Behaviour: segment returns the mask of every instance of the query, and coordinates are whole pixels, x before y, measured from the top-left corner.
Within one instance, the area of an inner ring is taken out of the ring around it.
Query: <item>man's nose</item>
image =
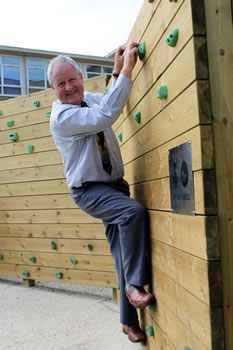
[[[72,84],[70,82],[66,82],[65,86],[65,90],[68,91],[70,91],[72,88]]]

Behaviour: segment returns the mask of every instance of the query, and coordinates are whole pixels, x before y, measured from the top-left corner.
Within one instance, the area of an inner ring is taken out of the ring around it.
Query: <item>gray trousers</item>
[[[110,246],[111,252],[115,261],[120,287],[120,323],[130,325],[137,322],[138,318],[136,310],[129,302],[124,290],[125,284],[143,286],[149,283],[149,272],[147,262],[147,239],[146,235],[147,219],[147,213],[144,207],[135,200],[129,197],[129,186],[125,180],[120,180],[113,183],[87,183],[80,187],[71,189],[71,194],[74,201],[83,211],[94,217],[102,220],[106,230],[106,236]]]

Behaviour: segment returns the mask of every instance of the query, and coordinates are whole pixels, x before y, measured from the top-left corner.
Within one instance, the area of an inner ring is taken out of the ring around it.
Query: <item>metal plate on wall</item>
[[[187,142],[174,148],[169,151],[169,167],[170,185],[171,203],[171,207],[173,212],[179,214],[190,215],[194,215],[195,211],[194,195],[194,191],[192,171],[192,161],[191,142]]]

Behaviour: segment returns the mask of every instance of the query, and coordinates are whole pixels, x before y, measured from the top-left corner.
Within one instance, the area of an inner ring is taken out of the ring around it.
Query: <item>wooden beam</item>
[[[223,286],[223,294],[226,350],[233,350],[233,335],[232,331],[233,327],[233,237],[232,233],[233,217],[233,139],[233,86],[232,82],[233,72],[233,48],[232,11],[231,0],[205,0],[209,65],[210,86],[212,98],[212,108],[215,150],[216,164],[216,174],[218,201],[218,209],[220,240]]]

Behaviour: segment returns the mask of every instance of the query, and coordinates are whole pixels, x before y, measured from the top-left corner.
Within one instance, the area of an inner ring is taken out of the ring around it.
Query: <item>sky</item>
[[[126,42],[142,6],[144,0],[35,0],[1,0],[1,28],[0,45],[20,47],[33,49],[54,51],[61,52],[85,55],[104,56],[111,52]]]

